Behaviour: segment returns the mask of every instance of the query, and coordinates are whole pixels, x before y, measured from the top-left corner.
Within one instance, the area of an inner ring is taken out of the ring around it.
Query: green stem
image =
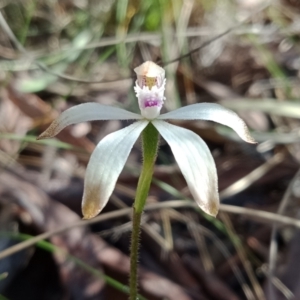
[[[131,300],[135,300],[137,299],[138,289],[138,259],[139,243],[140,227],[140,223],[142,214],[135,211],[135,208],[133,208],[132,229],[131,241],[130,258],[130,278],[129,283],[130,291],[130,295],[129,299]]]
[[[136,194],[135,201],[133,207],[133,213],[132,222],[133,224],[131,240],[130,259],[130,278],[129,282],[130,290],[130,300],[134,300],[138,299],[138,260],[139,244],[140,226],[142,214],[145,205],[149,190],[152,179],[154,166],[157,154],[158,147],[159,135],[155,127],[150,123],[145,129],[142,134],[143,162],[142,170],[139,179]]]

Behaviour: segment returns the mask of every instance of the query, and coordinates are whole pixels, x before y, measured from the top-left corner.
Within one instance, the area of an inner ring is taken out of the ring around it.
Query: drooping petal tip
[[[249,143],[253,144],[257,144],[257,143],[253,137],[251,135],[246,124],[242,120],[244,129],[245,130],[241,131],[240,136],[243,140]]]
[[[201,209],[207,214],[213,217],[216,217],[218,213],[219,209],[219,203],[220,203],[218,191],[216,186],[212,187],[208,190],[206,191],[206,195],[201,195],[201,197],[198,190],[197,192],[197,188],[190,187],[190,191],[194,199],[200,208]],[[198,188],[201,189],[201,187]]]
[[[97,189],[93,189],[90,191],[92,192],[86,190],[84,194],[84,200],[82,203],[82,209],[83,219],[86,220],[90,219],[95,217],[100,213],[101,209],[99,205],[98,200],[99,194],[98,196]],[[94,193],[91,191],[96,191],[95,193]]]
[[[210,201],[208,206],[207,204],[207,207],[202,207],[200,206],[201,209],[206,213],[212,216],[212,217],[216,217],[218,213],[219,209],[219,199],[216,200]]]
[[[37,140],[45,139],[47,138],[51,138],[58,134],[60,131],[59,125],[57,121],[55,119],[48,128],[42,133],[37,137]]]

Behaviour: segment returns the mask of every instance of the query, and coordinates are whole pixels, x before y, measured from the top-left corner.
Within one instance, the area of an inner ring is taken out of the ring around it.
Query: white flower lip
[[[69,125],[92,120],[137,120],[137,122],[107,136],[100,141],[91,156],[86,173],[82,206],[83,215],[86,219],[94,217],[104,208],[112,193],[118,178],[124,166],[134,144],[145,127],[151,122],[170,146],[176,160],[193,197],[201,209],[213,216],[217,215],[219,203],[216,166],[208,148],[202,139],[192,131],[170,124],[164,121],[168,119],[189,120],[205,120],[214,121],[230,127],[245,141],[249,143],[255,143],[249,132],[245,123],[236,113],[217,104],[211,103],[194,104],[160,115],[160,111],[164,103],[165,77],[165,71],[153,62],[146,62],[139,67],[135,69],[138,79],[134,88],[138,99],[141,115],[130,112],[123,109],[103,105],[95,103],[86,103],[71,108],[65,111],[38,137],[39,139],[52,137],[59,133],[62,129]]]
[[[158,117],[159,115],[165,99],[164,95],[165,87],[165,70],[151,61],[147,61],[140,66],[134,69],[137,75],[137,80],[134,89],[135,90],[142,116],[148,120],[152,120]]]
[[[164,98],[165,82],[165,78],[162,86],[158,87],[157,86],[153,86],[150,90],[148,86],[144,86],[142,89],[136,82],[136,86],[134,88],[137,97],[140,110],[143,117],[148,120],[152,120],[156,118],[160,115],[160,111],[164,103],[165,97]]]

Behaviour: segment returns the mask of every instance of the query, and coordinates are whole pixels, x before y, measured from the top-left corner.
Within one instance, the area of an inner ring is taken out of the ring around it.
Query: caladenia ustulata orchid
[[[137,120],[133,124],[108,135],[100,141],[92,154],[87,167],[84,185],[84,191],[82,205],[82,211],[85,219],[95,217],[106,205],[113,191],[119,176],[133,146],[142,133],[143,165],[139,179],[133,209],[132,223],[133,221],[130,261],[131,261],[130,280],[130,299],[137,300],[137,267],[140,225],[141,217],[148,194],[152,178],[154,165],[156,159],[160,134],[169,145],[171,149],[193,197],[203,211],[212,216],[216,216],[219,208],[219,200],[217,184],[217,173],[213,158],[206,144],[198,135],[191,131],[171,124],[165,121],[170,119],[185,120],[205,120],[214,121],[230,127],[246,142],[254,143],[243,120],[234,112],[214,103],[203,103],[186,106],[164,114],[159,114],[165,100],[164,94],[166,81],[164,69],[152,62],[148,61],[135,69],[137,76],[135,87],[141,114],[133,113],[119,108],[93,103],[87,103],[75,106],[65,111],[51,124],[49,128],[38,137],[39,139],[53,137],[68,125],[95,120]]]
[[[96,216],[106,205],[114,189],[117,180],[124,166],[134,144],[147,125],[152,124],[170,146],[176,160],[193,197],[203,211],[212,216],[216,216],[219,205],[219,199],[217,187],[217,176],[215,164],[211,154],[205,142],[196,134],[191,131],[168,123],[164,120],[172,119],[177,120],[205,120],[214,121],[230,127],[245,141],[249,143],[255,143],[242,119],[234,112],[214,103],[202,103],[189,105],[164,114],[159,114],[165,100],[164,93],[166,80],[164,69],[152,62],[148,61],[135,69],[137,80],[134,88],[137,96],[141,114],[133,113],[120,108],[103,105],[96,103],[87,103],[78,105],[64,111],[37,139],[53,137],[68,125],[95,120],[138,120],[131,125],[108,135],[100,141],[92,154],[86,170],[82,208],[84,218],[88,219]]]

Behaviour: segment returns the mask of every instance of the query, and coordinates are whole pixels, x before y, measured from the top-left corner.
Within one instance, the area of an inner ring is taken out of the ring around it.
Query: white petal
[[[207,120],[217,122],[232,128],[241,138],[247,142],[251,143],[255,143],[255,140],[251,136],[246,125],[242,119],[234,112],[218,104],[212,103],[200,103],[186,106],[159,116],[158,119],[169,119],[192,120]]]
[[[149,122],[147,121],[138,121],[125,128],[108,135],[100,141],[92,154],[88,164],[85,179],[82,209],[85,220],[91,218],[97,215],[104,207],[107,203],[113,191],[118,178],[125,164],[131,150],[134,144],[143,130]]]
[[[219,208],[219,199],[217,183],[217,176],[215,164],[211,154],[205,142],[197,135],[191,131],[168,123],[163,121],[155,120],[152,122],[162,136],[170,146],[176,160],[187,183],[191,193],[198,204],[205,212],[213,216],[216,216]]]
[[[87,103],[78,105],[73,107],[66,110],[55,120],[51,124],[46,131],[43,132],[37,139],[49,138],[54,136],[58,134],[61,130],[70,125],[88,121],[99,120],[120,120],[139,119],[143,118],[139,115],[120,108],[109,106],[103,105],[96,103],[90,102],[92,103]]]

